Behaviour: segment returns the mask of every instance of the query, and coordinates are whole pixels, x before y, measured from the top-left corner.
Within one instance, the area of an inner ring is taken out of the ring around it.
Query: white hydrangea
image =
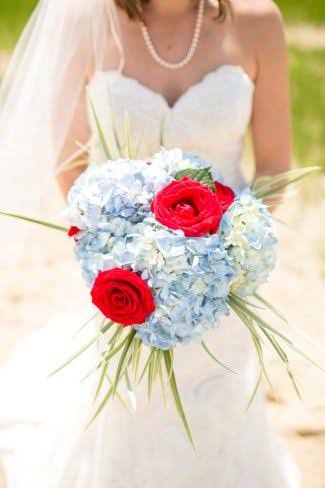
[[[277,242],[272,229],[272,218],[266,207],[261,201],[257,200],[251,192],[247,191],[240,195],[224,215],[220,227],[220,232],[231,263],[236,267],[237,274],[232,283],[231,290],[243,297],[247,297],[253,295],[258,288],[267,281],[270,273],[275,268]]]

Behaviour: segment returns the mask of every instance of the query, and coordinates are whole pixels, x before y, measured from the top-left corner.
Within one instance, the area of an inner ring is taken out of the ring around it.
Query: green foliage
[[[8,49],[12,48],[31,13],[37,4],[37,0],[1,0],[0,13],[0,49]]]
[[[37,3],[37,0],[1,0],[0,21],[0,49],[8,49],[12,47],[20,33],[24,25]],[[325,4],[324,0],[275,0],[283,13],[286,22],[291,23],[299,22],[320,24],[325,22]]]
[[[325,23],[325,4],[324,0],[274,0],[281,10],[284,16],[285,21],[289,23],[300,22],[309,23]]]
[[[53,223],[33,218],[18,214],[7,212],[0,211],[0,216],[2,216],[16,219],[35,224],[63,232],[67,233],[69,229],[65,227],[57,225]]]
[[[298,165],[303,166],[307,166],[311,164],[316,164],[322,166],[325,170],[325,85],[324,81],[325,77],[325,49],[305,49],[291,45],[290,50],[291,82],[293,125],[293,138],[294,152]]]
[[[325,77],[325,49],[305,49],[295,46],[290,46],[290,58],[293,116],[293,132],[294,152],[298,166],[307,166],[311,164],[317,164],[325,168],[325,85],[323,81]],[[23,26],[37,3],[37,0],[1,0],[0,15],[0,50],[7,50],[12,48]],[[276,0],[284,15],[285,21],[291,24],[297,22],[325,24],[325,0]]]
[[[214,181],[211,173],[211,169],[209,166],[208,168],[200,169],[187,168],[178,172],[175,176],[175,180],[180,180],[187,176],[188,177],[193,180],[198,181],[203,184],[209,187],[211,191],[215,192],[215,190]]]

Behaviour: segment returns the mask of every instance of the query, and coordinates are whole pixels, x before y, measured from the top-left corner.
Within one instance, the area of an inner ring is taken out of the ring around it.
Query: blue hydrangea
[[[165,169],[155,165],[149,165],[140,160],[120,159],[116,161],[109,161],[101,166],[90,166],[84,174],[80,176],[72,188],[68,196],[68,207],[64,214],[71,224],[94,233],[100,230],[106,230],[108,224],[110,225],[114,218],[122,218],[133,224],[140,222],[147,216],[150,209],[150,203],[156,193],[170,182],[171,178]]]
[[[136,326],[137,335],[146,345],[168,350],[178,344],[193,341],[202,341],[205,330],[218,326],[221,317],[229,313],[227,298],[231,289],[244,296],[252,294],[261,283],[265,281],[274,264],[275,254],[275,239],[272,232],[269,214],[263,204],[259,202],[249,193],[241,195],[224,215],[218,234],[195,238],[186,238],[182,231],[169,230],[157,222],[150,210],[150,203],[158,191],[169,183],[179,170],[187,168],[200,168],[208,166],[199,157],[184,154],[180,149],[162,150],[147,161],[121,159],[116,161],[109,161],[100,167],[92,166],[77,180],[70,192],[65,215],[71,224],[83,230],[76,237],[75,254],[88,286],[92,287],[99,272],[117,267],[132,270],[140,275],[152,290],[156,308],[143,324]],[[214,174],[215,179],[221,180],[220,175]]]

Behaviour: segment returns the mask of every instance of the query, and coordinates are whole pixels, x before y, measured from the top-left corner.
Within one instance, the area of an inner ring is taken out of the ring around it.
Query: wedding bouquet
[[[127,147],[127,154],[117,160],[112,159],[99,124],[98,131],[102,145],[104,165],[92,165],[77,179],[68,196],[68,206],[63,215],[72,224],[67,234],[75,240],[75,254],[90,291],[91,299],[103,319],[98,335],[54,372],[59,371],[97,341],[101,335],[105,337],[105,346],[92,373],[100,372],[95,399],[99,402],[92,420],[100,413],[110,399],[117,394],[120,383],[125,381],[131,393],[140,381],[147,378],[149,398],[156,379],[160,383],[164,402],[169,387],[189,438],[193,442],[178,390],[173,362],[174,348],[193,342],[202,343],[202,351],[224,367],[231,370],[231,365],[224,365],[209,349],[204,339],[206,331],[220,326],[221,319],[232,311],[238,315],[249,331],[259,359],[260,371],[257,384],[248,403],[253,399],[263,375],[268,376],[263,359],[263,345],[266,341],[272,346],[283,363],[295,388],[299,393],[286,351],[287,347],[301,353],[290,339],[259,315],[258,311],[262,306],[280,315],[257,291],[266,281],[275,265],[277,241],[272,228],[272,218],[267,206],[274,204],[281,189],[316,169],[299,170],[260,180],[242,191],[224,185],[220,174],[211,166],[196,156],[185,154],[181,149],[161,150],[145,161],[133,158],[130,142]],[[117,359],[113,376],[108,372],[112,358]],[[22,218],[63,230],[62,227],[15,215]],[[145,363],[141,361],[142,352],[146,352]]]

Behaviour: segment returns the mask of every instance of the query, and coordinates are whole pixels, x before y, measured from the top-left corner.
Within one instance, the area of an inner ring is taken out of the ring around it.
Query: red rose
[[[230,187],[224,185],[217,181],[214,182],[215,185],[215,189],[217,197],[222,209],[223,213],[227,211],[229,207],[235,199],[235,195],[233,191]]]
[[[68,232],[68,236],[71,237],[72,237],[81,231],[78,227],[72,226],[71,226]]]
[[[197,181],[192,180],[188,177],[185,177],[181,180],[172,182],[160,191],[152,202],[151,209],[154,214],[157,221],[172,229],[182,229],[186,237],[202,237],[208,233],[213,234],[217,232],[222,214],[221,207],[215,194],[206,186]]]
[[[155,309],[155,304],[149,287],[136,273],[118,268],[115,268],[111,270],[100,272],[95,281],[91,293],[93,303],[105,316],[114,321],[125,326],[130,325],[142,324],[145,320]]]

